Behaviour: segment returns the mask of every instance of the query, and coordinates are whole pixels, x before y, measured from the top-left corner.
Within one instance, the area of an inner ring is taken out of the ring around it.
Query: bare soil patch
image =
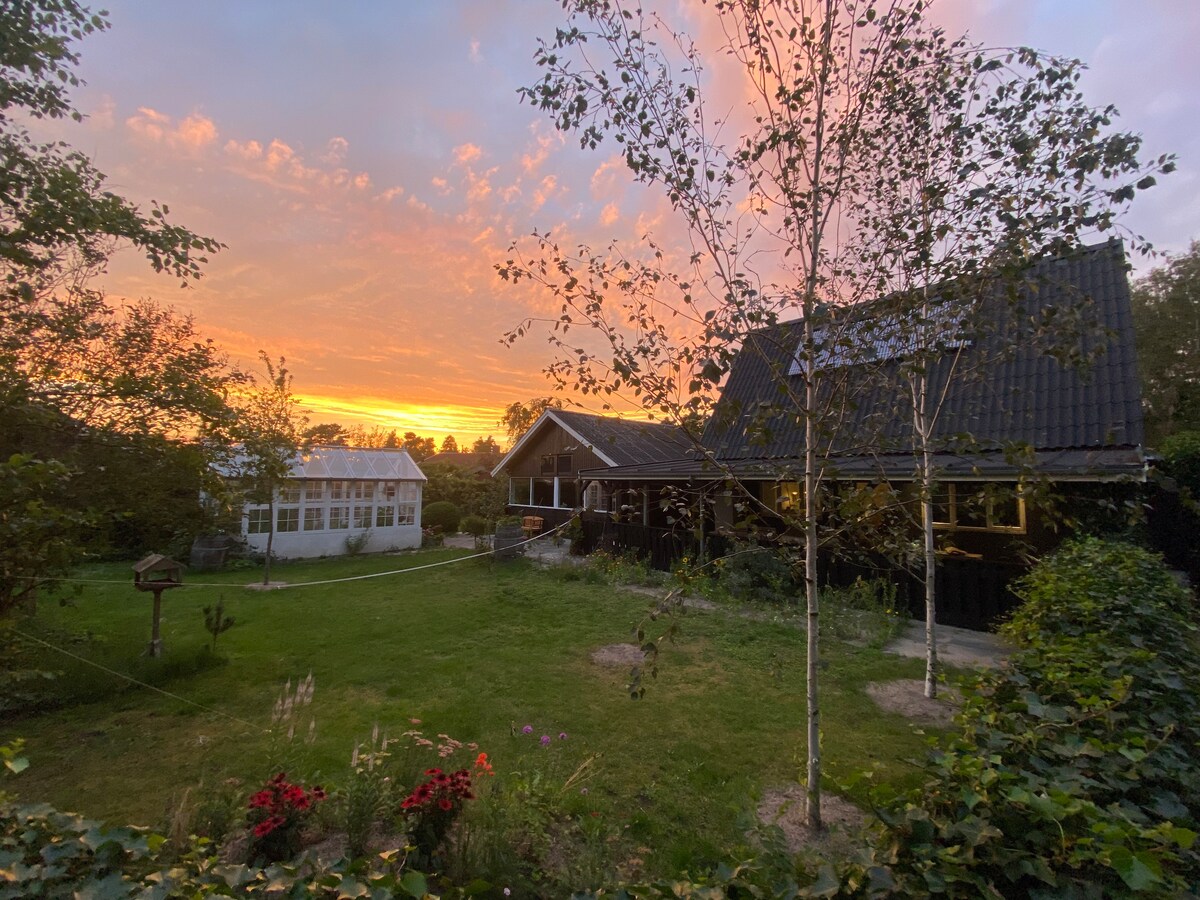
[[[595,664],[606,667],[627,667],[639,665],[644,662],[644,653],[637,645],[625,643],[603,646],[592,652],[591,659]]]
[[[821,813],[824,829],[815,833],[806,825],[806,803],[804,789],[798,784],[782,789],[769,789],[765,791],[757,809],[758,820],[767,825],[778,825],[783,831],[789,851],[794,854],[806,850],[818,850],[824,856],[848,856],[856,846],[856,835],[867,822],[867,815],[852,803],[832,793],[821,792]]]
[[[962,699],[958,689],[945,685],[939,685],[937,700],[924,697],[924,681],[920,679],[901,679],[887,682],[874,682],[867,685],[866,692],[881,709],[901,715],[915,723],[945,727],[950,725]]]

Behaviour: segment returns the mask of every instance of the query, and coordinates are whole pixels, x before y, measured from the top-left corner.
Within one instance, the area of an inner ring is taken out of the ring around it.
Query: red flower
[[[250,798],[249,805],[250,809],[265,807],[270,805],[273,799],[273,795],[268,790],[263,790],[256,793]]]
[[[450,811],[453,807],[453,803],[447,798],[444,797],[438,801],[438,807],[444,811]]]

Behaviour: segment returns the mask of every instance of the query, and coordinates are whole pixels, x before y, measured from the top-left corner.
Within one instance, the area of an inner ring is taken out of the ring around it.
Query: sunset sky
[[[113,296],[150,296],[194,314],[201,330],[248,366],[259,349],[286,357],[313,421],[374,424],[465,441],[495,433],[502,406],[549,392],[542,370],[552,353],[540,337],[505,348],[499,338],[523,317],[547,310],[546,298],[504,285],[493,272],[512,239],[548,228],[569,244],[664,230],[667,210],[658,196],[633,184],[611,152],[585,152],[517,97],[516,89],[538,77],[531,58],[538,36],[551,36],[563,13],[552,0],[385,0],[352,2],[207,0],[202,3],[108,0],[111,30],[83,41],[80,74],[89,84],[74,96],[87,122],[58,127],[54,133],[91,155],[117,191],[141,204],[153,198],[170,205],[172,219],[226,244],[199,285],[183,292],[130,252],[117,257],[103,283]],[[1177,152],[1180,170],[1136,204],[1125,223],[1165,251],[1179,251],[1200,234],[1200,2],[1180,0],[941,0],[933,17],[991,46],[1026,44],[1088,61],[1085,92],[1092,103],[1116,103],[1122,127],[1144,134],[1147,155]],[[658,4],[672,23],[701,36],[712,10],[691,0]]]

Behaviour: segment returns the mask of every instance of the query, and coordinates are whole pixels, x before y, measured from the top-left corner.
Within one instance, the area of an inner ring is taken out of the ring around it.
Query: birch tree
[[[1073,320],[1061,309],[1051,324],[1018,302],[1034,262],[1077,250],[1085,238],[1122,233],[1118,216],[1137,194],[1175,166],[1172,155],[1142,162],[1138,136],[1109,129],[1117,110],[1087,104],[1078,86],[1084,66],[1077,60],[1048,57],[1027,49],[991,50],[951,39],[935,28],[900,68],[888,68],[890,104],[874,108],[863,124],[861,138],[877,160],[876,173],[846,205],[853,273],[889,300],[878,312],[880,323],[902,348],[898,371],[910,404],[925,596],[926,665],[925,695],[932,699],[937,693],[936,564],[933,500],[939,473],[935,458],[950,447],[938,426],[956,385],[982,381],[1000,360],[968,351],[985,330],[1004,333],[1008,347],[1024,344],[1048,352],[1075,351],[1089,328],[1087,315]],[[976,435],[958,434],[954,441],[959,447],[975,442]],[[1146,249],[1143,239],[1129,234],[1134,249]]]
[[[1053,244],[1021,245],[1022,212],[1005,209],[1002,186],[986,188],[995,153],[1023,152],[1026,127],[1044,127],[1046,154],[1013,174],[1008,184],[1050,176],[1058,186],[1082,172],[1130,174],[1128,135],[1104,142],[1094,133],[1108,124],[1105,112],[1081,110],[1020,116],[1022,91],[1030,88],[1052,108],[1074,95],[1055,87],[1056,68],[1031,51],[1020,51],[1009,67],[962,41],[950,41],[923,19],[926,3],[895,0],[718,0],[710,6],[724,39],[718,51],[742,73],[747,107],[716,114],[706,100],[707,77],[697,48],[658,18],[617,0],[565,0],[566,22],[534,55],[545,75],[521,93],[589,150],[616,145],[635,180],[662,193],[686,232],[687,249],[650,234],[638,246],[564,247],[548,232],[517,243],[497,271],[506,280],[535,282],[560,302],[557,318],[519,322],[509,340],[545,329],[557,354],[547,371],[559,388],[599,397],[605,404],[623,398],[682,426],[709,415],[715,391],[739,351],[764,354],[778,333],[791,343],[785,354],[770,353],[774,391],[753,409],[719,409],[754,441],[770,442],[773,424],[786,420],[802,430],[803,503],[792,524],[802,534],[806,616],[806,796],[809,827],[821,827],[818,553],[832,538],[818,500],[836,471],[835,456],[869,452],[871,434],[848,435],[842,426],[870,367],[829,366],[830,354],[867,362],[853,307],[882,294],[899,253],[913,285],[938,275],[928,260],[950,257],[904,241],[924,224],[934,250],[943,250],[952,201],[937,218],[903,201],[925,169],[967,183],[947,196],[974,201],[981,187],[995,219],[990,225],[1019,260]],[[973,90],[991,86],[995,119],[978,133],[960,137],[938,116],[955,117],[957,105],[977,102]],[[895,159],[937,132],[946,135],[959,172],[950,172],[933,152]],[[930,434],[930,387],[921,388],[920,364],[913,365],[916,431]],[[1068,155],[1085,145],[1058,130],[1086,126],[1093,150],[1118,156],[1076,160]],[[905,327],[928,330],[938,319],[932,306],[905,319]],[[704,449],[715,477],[738,478],[710,449]],[[984,255],[961,269],[966,274],[1001,257]],[[1080,220],[1097,228],[1110,222],[1085,211]],[[773,326],[798,317],[800,335]],[[937,115],[923,117],[922,95]],[[1116,203],[1137,183],[1120,185]],[[1051,216],[1049,203],[1034,210]]]

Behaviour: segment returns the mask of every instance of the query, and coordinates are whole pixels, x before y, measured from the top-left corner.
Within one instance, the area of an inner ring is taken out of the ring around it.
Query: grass
[[[628,699],[626,670],[599,668],[589,660],[592,649],[628,640],[650,603],[645,595],[522,562],[469,561],[407,575],[267,592],[245,590],[253,571],[188,575],[194,585],[164,594],[164,659],[141,657],[149,636],[151,600],[133,590],[127,566],[90,566],[80,577],[119,580],[115,585],[86,584],[71,606],[44,603],[38,618],[21,623],[21,630],[114,670],[130,673],[192,703],[126,684],[66,656],[29,644],[24,664],[58,670],[59,678],[32,687],[42,693],[0,723],[0,741],[24,736],[32,766],[6,787],[28,801],[42,801],[107,820],[163,826],[185,788],[200,793],[231,780],[253,786],[279,765],[308,780],[336,783],[348,773],[351,749],[378,724],[395,736],[418,718],[427,734],[444,733],[481,744],[501,772],[540,773],[559,790],[566,775],[591,758],[586,796],[574,784],[564,801],[595,814],[612,829],[623,854],[642,852],[647,873],[664,874],[708,866],[745,841],[743,817],[764,788],[792,783],[804,767],[804,634],[789,625],[717,613],[688,612],[681,635],[660,657],[660,675],[640,702]],[[864,769],[877,769],[876,781],[906,782],[925,743],[901,717],[879,712],[863,691],[868,682],[921,675],[922,662],[891,657],[874,648],[827,640],[823,651],[823,745],[829,788]],[[292,583],[368,574],[452,558],[459,552],[443,550],[402,557],[367,557],[278,564],[272,578]],[[317,725],[311,747],[268,733],[270,709],[284,682],[312,671],[317,685],[310,712]],[[236,622],[210,654],[201,609],[220,598]],[[534,738],[561,732],[570,737],[543,751]],[[533,738],[519,733],[524,724],[534,725]]]

